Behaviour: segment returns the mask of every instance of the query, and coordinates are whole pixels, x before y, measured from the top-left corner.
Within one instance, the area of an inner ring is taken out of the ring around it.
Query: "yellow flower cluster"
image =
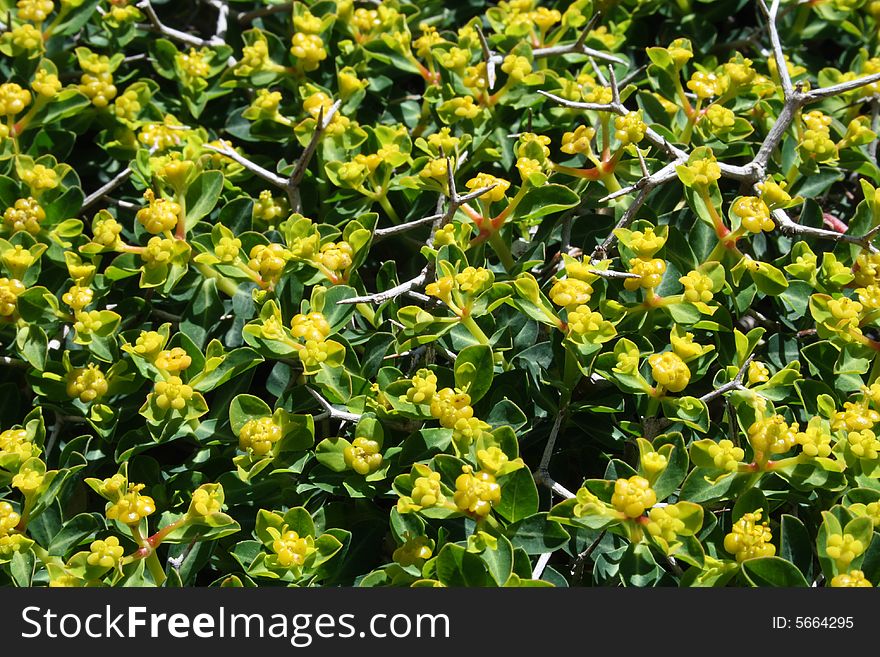
[[[734,556],[737,562],[741,563],[746,560],[761,557],[774,556],[776,549],[772,542],[772,534],[767,521],[761,521],[763,511],[759,509],[751,513],[746,513],[738,520],[734,524],[730,533],[725,536],[724,543],[725,550]]]

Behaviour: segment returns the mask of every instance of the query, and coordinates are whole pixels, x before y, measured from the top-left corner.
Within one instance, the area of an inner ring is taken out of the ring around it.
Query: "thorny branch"
[[[773,55],[783,91],[783,108],[751,162],[741,166],[717,162],[722,176],[753,186],[766,179],[766,169],[773,153],[797,116],[800,108],[826,98],[849,92],[880,81],[879,73],[804,92],[801,84],[793,85],[789,74],[776,23],[780,0],[774,0],[769,9],[764,0],[757,1],[767,20]],[[666,153],[673,160],[657,172],[650,174],[639,151],[642,176],[636,183],[605,196],[601,201],[605,202],[640,191],[615,228],[622,228],[633,221],[637,212],[646,201],[648,193],[663,184],[677,178],[676,167],[688,160],[688,153],[672,144],[653,129],[648,128],[644,136],[650,144]],[[872,235],[856,236],[797,223],[783,210],[777,210],[771,215],[782,233],[809,235],[815,238],[846,242],[858,245],[874,253],[879,251],[871,242]],[[621,101],[614,71],[609,67],[612,102],[602,104],[571,101],[544,91],[537,92],[565,107],[590,111],[611,112],[622,116],[628,111]],[[603,257],[616,240],[613,232],[592,252],[591,261]]]
[[[361,419],[361,415],[338,410],[325,398],[316,390],[306,385],[306,389],[325,411],[327,417],[346,422],[357,422]],[[315,419],[319,419],[318,415]]]

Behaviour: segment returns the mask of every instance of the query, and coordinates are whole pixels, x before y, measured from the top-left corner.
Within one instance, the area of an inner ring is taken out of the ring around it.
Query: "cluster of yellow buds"
[[[667,268],[666,260],[652,257],[664,246],[666,239],[665,234],[657,234],[653,226],[648,226],[643,230],[623,233],[627,238],[628,245],[637,256],[629,260],[629,272],[640,277],[624,279],[624,286],[627,290],[634,291],[641,288],[649,290],[658,287]]]
[[[798,441],[798,424],[795,422],[788,424],[783,416],[776,414],[769,417],[758,419],[748,428],[748,438],[749,442],[759,459],[771,455],[783,454],[791,450]]]
[[[636,111],[630,111],[623,115],[616,117],[614,121],[615,131],[615,137],[625,146],[629,144],[636,144],[642,141],[647,130],[647,126],[642,119],[641,110]]]
[[[0,536],[5,536],[17,527],[20,521],[20,514],[17,513],[9,502],[3,501],[0,504]]]
[[[474,65],[466,67],[464,74],[462,78],[462,82],[466,88],[477,96],[488,89],[488,79],[487,66],[485,62],[480,62]]]
[[[772,178],[768,177],[765,181],[756,185],[761,193],[760,197],[771,211],[785,207],[788,203],[792,201],[792,197],[784,190],[787,185],[786,181],[778,182],[774,181]]]
[[[325,117],[328,110],[332,107],[333,102],[329,96],[323,92],[316,92],[307,97],[303,102],[303,108],[315,121],[322,112]],[[348,129],[352,121],[341,112],[337,111],[330,122],[325,129],[325,133],[329,136],[337,136],[342,134]]]
[[[86,560],[89,565],[95,567],[99,567],[107,569],[116,568],[120,563],[124,554],[124,548],[120,545],[119,540],[116,536],[110,536],[105,539],[93,541],[90,545],[89,552]]]
[[[138,139],[143,145],[148,147],[157,151],[163,151],[178,146],[182,143],[185,130],[181,129],[180,122],[176,120],[173,116],[167,115],[164,122],[159,123],[155,122],[145,124],[141,129],[138,135]]]
[[[611,339],[617,334],[614,326],[609,320],[605,319],[599,311],[594,311],[585,305],[580,305],[567,314],[567,324],[570,336],[591,343],[598,344]]]
[[[421,404],[432,401],[437,390],[437,376],[429,370],[423,368],[418,370],[415,375],[411,378],[411,387],[407,390],[406,395],[401,397],[401,399],[416,404]]]
[[[825,550],[827,555],[834,560],[838,570],[844,571],[848,570],[850,563],[865,552],[865,546],[862,541],[847,533],[842,534],[832,534],[827,537]]]
[[[100,72],[87,72],[82,75],[79,90],[90,99],[93,105],[98,108],[105,108],[117,96],[117,89],[114,83],[112,73],[108,71]]]
[[[738,563],[755,558],[773,556],[777,550],[772,543],[772,534],[767,521],[760,522],[764,511],[759,509],[750,513],[746,513],[733,524],[732,531],[724,537],[724,547],[726,551],[733,555]]]
[[[49,15],[54,9],[54,4],[53,0],[18,0],[17,5],[18,10],[17,15],[18,19],[22,21],[27,21],[39,24],[46,20]]]
[[[17,83],[7,83],[0,84],[0,115],[10,117],[20,113],[31,103],[32,97],[30,91],[24,89]]]
[[[294,338],[298,338],[308,341],[323,341],[331,333],[331,327],[322,313],[314,312],[307,314],[296,314],[291,321],[291,332]]]
[[[592,152],[592,140],[594,139],[596,132],[594,128],[584,125],[578,125],[573,132],[565,132],[562,138],[560,150],[564,153],[572,155],[577,154],[588,154]]]
[[[279,531],[269,527],[269,531],[274,537],[271,550],[276,554],[277,564],[285,568],[299,568],[303,566],[307,558],[316,551],[314,547],[314,538],[310,536],[301,536],[295,531],[288,529],[286,525]]]
[[[679,282],[684,286],[684,291],[683,295],[685,300],[692,303],[707,303],[713,299],[713,282],[709,276],[697,270],[692,270],[686,275],[679,278]]]
[[[415,480],[411,496],[412,501],[421,508],[428,508],[445,504],[446,499],[442,491],[441,482],[441,476],[439,472],[431,471],[424,476],[419,477]]]
[[[13,476],[11,483],[12,487],[18,489],[21,493],[27,497],[33,496],[43,487],[46,477],[46,467],[44,462],[37,458],[31,458],[20,466],[17,474]]]
[[[476,297],[491,287],[494,282],[494,275],[488,270],[482,267],[476,268],[468,266],[460,273],[452,275],[446,275],[427,285],[425,289],[426,294],[439,299],[449,306],[457,314],[461,313],[463,308],[468,307],[468,300]]]
[[[651,508],[648,515],[649,521],[646,526],[647,531],[651,535],[662,539],[669,543],[675,540],[676,536],[682,532],[686,527],[685,522],[680,518],[681,514],[681,510],[675,505],[661,506]]]
[[[304,344],[300,345],[297,354],[304,366],[311,368],[315,367],[327,360],[334,345],[338,348],[338,344],[326,340],[332,330],[323,313],[313,312],[308,314],[297,314],[291,321],[291,332],[294,337],[303,340]]]
[[[809,421],[808,425],[804,431],[798,433],[796,437],[798,443],[801,447],[802,453],[810,457],[817,457],[824,458],[829,456],[832,451],[832,447],[831,443],[832,437],[831,433],[824,427],[821,418],[815,417]]]
[[[770,378],[770,370],[765,364],[756,360],[754,360],[749,363],[747,374],[747,380],[750,386],[768,382]]]
[[[116,501],[109,504],[106,510],[106,517],[111,520],[116,520],[129,526],[136,525],[144,518],[152,514],[157,510],[154,499],[139,492],[145,488],[145,484],[130,484],[126,493],[119,497]]]
[[[148,232],[154,235],[158,235],[175,229],[181,217],[182,209],[179,203],[163,198],[157,198],[151,189],[147,189],[142,197],[149,202],[149,206],[141,209],[136,213],[136,218]]]
[[[445,114],[449,116],[450,120],[467,119],[473,119],[481,114],[482,108],[477,104],[472,96],[466,95],[467,96],[455,97],[441,104],[438,108],[438,112],[440,112],[441,116]]]
[[[109,216],[98,215],[93,225],[93,242],[106,247],[114,247],[120,240],[119,236],[123,227],[116,219]]]
[[[415,565],[420,565],[432,556],[432,552],[433,541],[426,536],[416,536],[410,538],[402,545],[394,551],[392,557],[394,561],[404,567]]]
[[[815,109],[802,115],[802,119],[806,127],[800,142],[801,150],[818,162],[826,162],[837,159],[837,146],[830,136],[831,117]]]
[[[57,172],[53,169],[39,163],[30,168],[25,169],[20,172],[20,177],[23,182],[28,185],[33,193],[38,196],[43,192],[47,190],[56,188],[59,184]]]
[[[155,331],[141,331],[133,346],[130,347],[130,351],[135,354],[152,361],[162,349],[166,339],[159,333]]]
[[[91,288],[78,285],[73,285],[69,290],[62,295],[62,301],[77,312],[81,311],[91,303],[93,299],[94,293]]]
[[[18,297],[25,293],[27,287],[19,280],[6,278],[4,277],[0,279],[0,317],[9,318],[14,315],[17,309],[17,303]]]
[[[880,414],[868,405],[869,400],[866,398],[856,401],[850,401],[844,402],[843,410],[835,412],[832,422],[832,430],[845,429],[851,431],[857,431],[867,429],[872,429],[880,420]]]
[[[468,180],[465,184],[468,189],[472,191],[492,186],[492,189],[488,190],[478,197],[483,200],[489,202],[496,202],[501,200],[505,197],[507,189],[509,188],[510,182],[487,173],[480,173]]]
[[[707,188],[721,178],[721,170],[714,155],[710,149],[694,149],[687,163],[675,167],[679,177],[685,185],[703,188]]]
[[[0,252],[0,260],[14,278],[21,279],[27,269],[37,261],[42,252],[25,248],[23,245],[17,244]]]
[[[438,420],[444,428],[454,428],[460,420],[468,420],[475,415],[471,403],[471,398],[467,393],[457,389],[443,388],[431,398],[430,407],[431,415]]]
[[[730,439],[723,439],[718,442],[708,447],[708,454],[713,460],[715,466],[720,469],[731,472],[736,470],[739,463],[743,460],[745,453],[743,449],[737,446]]]
[[[172,409],[180,411],[193,399],[195,393],[192,387],[183,383],[180,377],[172,376],[167,379],[168,380],[156,382],[154,388],[156,405],[161,409],[166,410]]]
[[[254,29],[255,39],[243,47],[242,51],[242,55],[234,70],[235,74],[239,76],[243,76],[262,71],[270,67],[272,63],[269,53],[268,41],[264,34],[260,31]]]
[[[381,467],[383,460],[379,444],[377,441],[362,437],[357,437],[352,442],[350,446],[344,448],[343,453],[344,461],[347,467],[364,476],[376,471]]]
[[[504,57],[501,67],[502,71],[506,73],[512,81],[517,82],[521,81],[532,72],[532,64],[525,56],[510,54]]]
[[[865,429],[860,431],[849,431],[846,440],[846,445],[849,451],[858,458],[869,461],[876,461],[880,456],[880,442],[873,431],[869,429]]]
[[[197,50],[191,47],[187,53],[178,53],[175,57],[175,62],[177,66],[183,74],[182,81],[185,85],[191,80],[207,78],[210,74],[210,62],[214,55],[213,51],[207,48],[201,48]]]
[[[691,76],[687,83],[687,87],[701,100],[722,94],[723,81],[719,76],[712,72],[695,71]]]
[[[474,472],[472,466],[466,465],[462,467],[462,474],[457,477],[455,483],[456,490],[453,497],[455,505],[461,512],[474,514],[479,517],[484,517],[488,515],[494,505],[501,501],[501,487],[491,473],[482,470]]]
[[[852,570],[846,573],[842,573],[833,577],[830,583],[830,587],[873,587],[872,583],[866,579],[866,578],[862,570]]]
[[[242,244],[241,240],[236,237],[222,236],[214,248],[215,255],[221,262],[230,263],[238,259]]]
[[[628,518],[637,518],[643,515],[646,509],[653,507],[657,500],[656,495],[649,481],[643,477],[636,475],[626,479],[620,478],[615,481],[614,490],[611,501],[613,507]]]
[[[160,370],[167,373],[178,373],[186,370],[192,363],[192,359],[182,347],[175,347],[169,350],[163,350],[157,354],[154,361],[154,365]]]
[[[557,279],[554,283],[549,292],[549,296],[552,302],[562,307],[573,309],[588,303],[593,292],[593,287],[586,281],[570,276],[563,279]]]
[[[255,201],[253,207],[252,213],[253,219],[262,221],[271,225],[284,218],[287,210],[286,203],[284,200],[273,198],[270,190],[262,190]]]
[[[733,212],[741,219],[742,225],[747,231],[757,234],[763,231],[769,232],[773,230],[775,225],[771,218],[770,210],[761,198],[753,196],[745,196],[737,198],[732,207]]]
[[[17,458],[10,463],[15,466],[30,458],[38,456],[41,450],[29,437],[27,431],[23,429],[8,429],[0,433],[0,456],[5,457],[15,456]]]
[[[690,383],[691,373],[687,365],[678,354],[673,351],[652,354],[647,361],[652,369],[652,376],[659,385],[671,392],[680,392]]]
[[[90,403],[104,396],[108,390],[108,383],[104,374],[98,366],[90,363],[84,368],[74,368],[67,375],[67,394],[72,398],[77,398],[84,404]]]
[[[44,210],[36,199],[32,197],[16,199],[13,206],[6,208],[3,215],[3,222],[5,227],[13,233],[23,231],[35,235],[39,233],[41,229],[41,223],[45,220],[46,215]]]
[[[704,116],[708,124],[709,131],[717,135],[722,135],[732,129],[735,124],[735,113],[730,109],[716,103],[711,105],[707,108]]]
[[[296,32],[293,36],[291,42],[290,53],[294,57],[299,68],[306,72],[313,71],[317,69],[322,61],[327,58],[327,53],[324,42],[320,36],[316,34],[307,34],[303,32]]]
[[[313,261],[328,271],[332,273],[334,277],[344,276],[344,274],[353,263],[354,252],[352,247],[347,241],[340,241],[338,242],[330,242],[321,246],[320,251],[314,254]]]
[[[269,244],[259,244],[254,246],[251,250],[249,255],[248,268],[259,274],[264,281],[274,282],[278,281],[287,262],[292,256],[291,252],[281,244],[277,243],[271,243]]]
[[[264,417],[256,419],[247,421],[239,432],[239,448],[243,451],[250,452],[257,456],[263,456],[267,454],[283,435],[281,427],[276,424],[272,417]]]
[[[221,512],[224,500],[224,495],[222,487],[218,484],[209,484],[198,487],[193,493],[188,511],[189,516],[202,517],[207,517]]]

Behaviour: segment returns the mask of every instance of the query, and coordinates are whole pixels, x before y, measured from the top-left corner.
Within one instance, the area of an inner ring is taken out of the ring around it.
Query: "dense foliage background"
[[[880,254],[873,241],[880,223],[877,160],[880,1],[838,0],[799,2],[620,0],[461,2],[244,1],[0,0],[0,214],[0,583],[19,586],[343,585],[554,586],[869,586],[880,581],[880,444],[873,427],[880,421]]]

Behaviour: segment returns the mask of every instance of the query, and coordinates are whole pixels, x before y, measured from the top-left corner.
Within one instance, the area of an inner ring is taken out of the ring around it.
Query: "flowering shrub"
[[[0,584],[43,586],[481,586],[652,585],[871,586],[880,578],[880,329],[880,173],[876,156],[880,107],[880,2],[822,1],[506,0],[496,3],[205,0],[189,3],[112,0],[20,0],[4,7],[0,102]]]

